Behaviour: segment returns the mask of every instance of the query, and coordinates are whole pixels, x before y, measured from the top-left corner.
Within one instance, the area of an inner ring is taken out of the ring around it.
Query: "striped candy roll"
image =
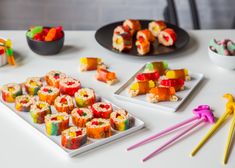
[[[130,34],[128,33],[123,33],[121,34],[114,34],[112,40],[112,44],[113,48],[119,51],[119,52],[126,51],[130,50],[132,47],[132,38]]]
[[[155,37],[158,37],[159,33],[163,30],[167,28],[167,27],[164,21],[158,20],[160,21],[154,21],[150,22],[148,27],[149,29]]]
[[[45,119],[46,131],[48,135],[60,135],[62,132],[63,131],[69,127],[69,115],[66,113],[58,113],[54,114],[49,114],[45,116]]]
[[[142,38],[138,40],[137,40],[135,44],[136,44],[137,48],[137,51],[139,55],[143,55],[147,54],[150,50],[150,42],[149,41]]]
[[[37,93],[39,90],[43,85],[41,79],[38,77],[31,77],[27,79],[25,83],[25,87],[26,91],[29,95],[37,95]]]
[[[147,29],[142,29],[144,30],[140,30],[137,32],[136,39],[138,40],[142,39],[146,40],[150,42],[154,42],[156,40],[151,31]]]
[[[93,112],[94,117],[96,118],[100,118],[109,119],[110,117],[111,112],[113,111],[112,106],[110,103],[100,102],[96,102],[98,103],[94,103],[91,107],[91,108]]]
[[[38,92],[39,99],[40,101],[44,101],[50,104],[51,105],[55,104],[54,103],[54,99],[55,100],[58,95],[59,97],[59,89],[55,87],[51,86],[44,86],[43,88],[42,86]]]
[[[29,95],[20,95],[22,96],[17,96],[15,100],[15,106],[16,110],[25,112],[29,112],[30,111],[30,107],[35,101],[33,97]]]
[[[115,84],[118,80],[117,79],[115,72],[112,72],[105,69],[99,68],[98,70],[97,68],[96,78],[97,80],[108,84],[109,85]]]
[[[81,146],[86,143],[87,139],[87,132],[85,128],[71,127],[67,129],[62,132],[61,137],[61,145],[66,148],[71,150],[79,148]]]
[[[177,36],[174,30],[169,28],[168,28],[164,30],[159,33],[158,38],[159,43],[165,46],[171,46],[175,44],[177,37]]]
[[[80,89],[76,92],[74,98],[75,96],[76,103],[78,107],[86,107],[91,105],[95,103],[96,99],[95,93],[93,89],[85,88],[81,88],[83,89]]]
[[[92,113],[91,109],[87,108],[75,108],[71,113],[72,121],[75,126],[80,127],[85,127],[86,123],[89,121],[93,118],[93,111]]]
[[[122,109],[118,109],[111,113],[110,118],[110,123],[112,128],[118,131],[124,131],[130,128],[130,119],[129,115],[127,111]]]
[[[64,78],[60,80],[60,87],[59,87],[61,94],[65,94],[67,95],[74,96],[75,93],[81,88],[81,84],[80,81],[70,77],[66,77],[68,78]]]
[[[91,138],[97,139],[106,138],[110,136],[111,136],[112,132],[111,134],[111,127],[109,121],[105,119],[99,118],[95,118],[93,119],[86,124],[87,132],[87,136]]]
[[[141,25],[139,21],[138,20],[128,19],[124,21],[123,24],[123,25],[125,29],[126,30],[130,32],[133,37],[134,33],[141,29]]]
[[[45,80],[46,82],[49,86],[53,86],[59,88],[59,83],[60,79],[62,79],[66,77],[67,76],[63,73],[62,72],[53,70],[53,71],[48,72],[45,76]]]
[[[59,112],[65,112],[69,114],[70,114],[70,113],[74,108],[73,100],[72,97],[71,97],[67,95],[61,95],[63,96],[59,96],[55,99],[54,104],[55,109]]]
[[[45,102],[41,101],[37,101],[37,102],[32,105],[31,105],[30,109],[30,113],[34,123],[36,123],[41,124],[45,122],[45,117],[47,114],[51,114],[51,108],[49,104]]]
[[[104,63],[103,63],[101,58],[89,57],[83,57],[81,58],[80,59],[80,71],[87,71],[96,70],[98,67],[102,67],[106,69],[107,68],[105,64],[104,66]]]
[[[2,99],[6,102],[11,103],[15,102],[15,98],[20,95],[22,95],[22,89],[20,85],[15,83],[8,83],[10,84],[3,85],[2,90],[1,88],[2,92]]]

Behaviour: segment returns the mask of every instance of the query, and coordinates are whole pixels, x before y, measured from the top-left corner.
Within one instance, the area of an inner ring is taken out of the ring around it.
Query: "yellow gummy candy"
[[[62,116],[57,116],[57,120],[63,120],[65,118]]]
[[[123,119],[123,117],[121,115],[116,118],[120,119]]]
[[[70,132],[69,135],[71,137],[76,137],[76,132]]]
[[[37,83],[34,81],[30,81],[30,85],[33,86],[37,86]]]
[[[8,90],[10,92],[14,92],[15,90],[15,88],[13,87],[9,87]]]
[[[117,38],[116,43],[119,45],[123,43],[123,42],[122,38]]]
[[[149,82],[149,88],[151,88],[155,87],[155,82],[151,80]]]
[[[41,103],[39,105],[40,108],[44,108],[46,105]]]
[[[188,76],[188,69],[184,69],[185,76]]]
[[[136,83],[132,84],[130,88],[132,90],[138,90],[139,89],[139,85],[137,81]]]
[[[12,48],[12,43],[10,39],[7,39],[5,43],[5,46],[9,48]]]
[[[80,63],[83,64],[87,64],[88,60],[87,62],[87,58],[83,57],[81,58],[80,59]]]

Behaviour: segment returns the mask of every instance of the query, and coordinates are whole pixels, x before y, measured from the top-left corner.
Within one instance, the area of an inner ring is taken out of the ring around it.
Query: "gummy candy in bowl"
[[[50,27],[37,26],[30,28],[26,33],[26,38],[29,46],[31,50],[37,54],[42,55],[54,55],[60,52],[64,44],[64,37],[65,35],[63,30],[61,26],[55,27]]]

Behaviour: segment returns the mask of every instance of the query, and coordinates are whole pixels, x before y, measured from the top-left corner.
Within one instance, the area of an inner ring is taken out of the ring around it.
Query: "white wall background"
[[[163,10],[166,5],[166,0],[0,0],[0,29],[26,29],[32,25],[63,25],[64,28],[70,30],[94,30],[101,26],[110,22],[121,20],[128,18],[157,19],[163,19]],[[230,28],[235,14],[235,0],[197,0],[198,9],[200,14],[201,26],[203,29],[216,28]],[[190,12],[188,2],[187,0],[175,0],[177,8],[180,26],[186,28],[192,28]]]

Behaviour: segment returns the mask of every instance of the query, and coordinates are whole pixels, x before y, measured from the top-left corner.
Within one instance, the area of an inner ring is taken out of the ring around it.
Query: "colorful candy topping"
[[[111,72],[105,69],[100,68],[98,69],[97,70],[96,79],[103,82],[109,84],[107,85],[111,85],[117,82],[116,74],[113,72]]]
[[[230,56],[235,56],[235,44],[232,40],[228,39],[225,39],[221,41],[215,40],[217,39],[212,39],[209,43],[209,48],[213,51],[221,55]]]
[[[141,81],[133,83],[130,87],[128,92],[131,97],[135,97],[135,96],[144,94],[148,93],[151,88],[155,87],[155,82],[151,80],[149,81]]]
[[[166,73],[166,78],[171,79],[182,79],[186,81],[192,80],[191,79],[191,78],[188,73],[188,70],[186,69],[176,69],[174,70],[168,70]]]
[[[80,57],[80,70],[83,71],[88,71],[95,70],[99,68],[103,68],[105,69],[107,68],[106,65],[104,65],[101,58],[86,57],[82,57],[81,59]]]

